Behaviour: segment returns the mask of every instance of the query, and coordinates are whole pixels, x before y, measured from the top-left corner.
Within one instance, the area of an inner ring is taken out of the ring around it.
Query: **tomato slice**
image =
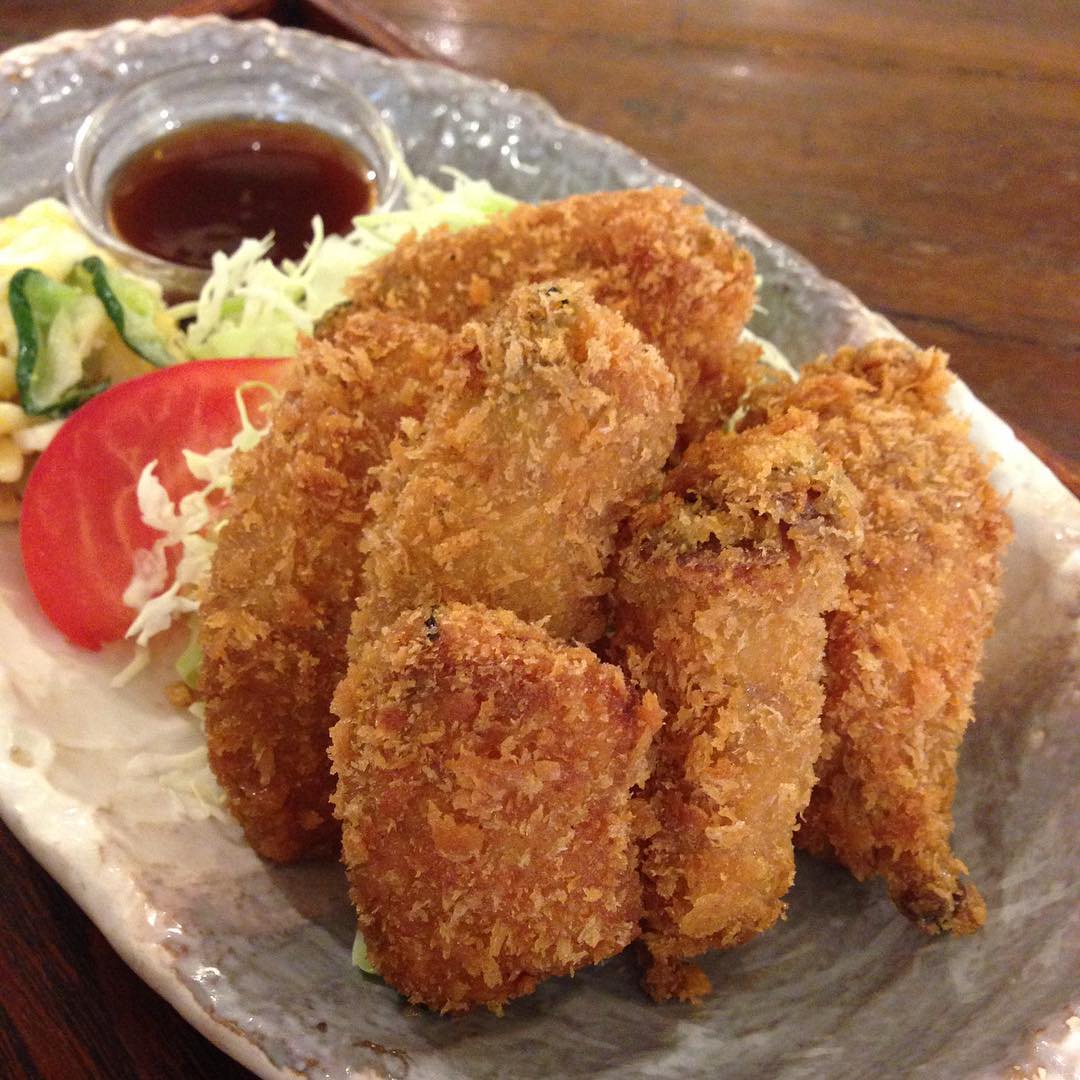
[[[186,469],[182,449],[203,453],[228,444],[242,425],[234,396],[238,386],[251,380],[280,385],[289,364],[285,359],[244,359],[186,362],[118,384],[86,403],[67,420],[33,467],[24,493],[20,522],[21,555],[30,588],[48,619],[72,643],[92,650],[122,638],[135,613],[121,601],[133,572],[133,552],[151,547],[158,534],[140,520],[135,488],[143,467],[156,458],[158,476],[174,501],[199,486]]]

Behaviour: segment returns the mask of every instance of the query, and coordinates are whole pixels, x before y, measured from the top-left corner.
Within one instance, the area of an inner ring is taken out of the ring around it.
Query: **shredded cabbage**
[[[187,687],[192,690],[197,690],[199,677],[203,656],[199,636],[199,620],[193,617],[190,620],[190,631],[188,644],[175,663],[175,670]]]
[[[783,373],[796,380],[798,379],[798,371],[790,362],[787,357],[776,345],[746,328],[741,331],[741,341],[754,343],[762,350],[759,362],[772,369]]]
[[[796,381],[799,377],[798,372],[781,350],[770,341],[754,333],[747,328],[743,328],[740,334],[740,342],[755,344],[761,351],[757,362],[765,367],[783,374]],[[747,412],[747,399],[750,393],[748,389],[732,414],[724,423],[724,430],[734,433]]]
[[[226,806],[226,797],[209,765],[208,750],[204,740],[194,750],[178,753],[159,753],[147,752],[136,754],[126,764],[125,771],[128,775],[140,777],[156,776],[160,784],[180,799],[188,815],[197,820],[212,819],[227,822],[232,820]]]
[[[379,975],[377,970],[369,959],[365,940],[358,929],[355,934],[352,950],[352,965],[368,975]]]
[[[135,551],[133,574],[122,601],[138,612],[125,634],[144,650],[151,638],[168,629],[176,618],[197,611],[202,590],[208,578],[218,532],[223,522],[222,503],[232,492],[231,462],[235,452],[251,450],[267,433],[268,427],[258,427],[251,421],[243,395],[257,387],[277,396],[278,390],[264,383],[248,382],[238,387],[235,396],[242,426],[229,445],[200,455],[185,449],[183,454],[188,472],[203,485],[175,503],[156,475],[157,460],[147,463],[139,478],[136,493],[141,519],[160,534],[152,548]],[[125,681],[142,668],[139,656],[117,679]],[[167,552],[178,549],[179,557],[170,583]]]
[[[362,215],[354,219],[352,231],[344,236],[326,234],[320,217],[313,220],[313,238],[300,262],[285,260],[277,266],[266,257],[273,238],[245,239],[233,254],[215,253],[210,274],[198,300],[175,306],[171,313],[178,319],[192,318],[185,332],[185,348],[194,358],[295,354],[297,333],[311,333],[318,318],[345,297],[345,281],[361,267],[393,249],[401,238],[413,231],[421,233],[441,224],[454,230],[479,224],[515,206],[517,201],[494,190],[487,181],[472,179],[455,170],[444,170],[452,179],[452,188],[446,192],[427,179],[415,177],[403,163],[407,208]]]

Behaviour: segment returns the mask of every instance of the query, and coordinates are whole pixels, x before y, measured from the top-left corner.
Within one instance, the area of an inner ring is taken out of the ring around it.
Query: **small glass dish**
[[[202,122],[232,119],[253,119],[300,123],[322,130],[361,155],[369,165],[375,190],[374,209],[384,209],[394,204],[400,194],[402,152],[397,138],[370,103],[336,80],[280,57],[230,64],[227,57],[214,58],[145,80],[103,102],[88,115],[77,132],[65,178],[65,196],[75,218],[93,239],[132,271],[159,281],[167,294],[174,297],[197,295],[210,271],[175,263],[138,249],[117,235],[110,222],[109,205],[112,179],[120,168],[141,148],[186,126]]]

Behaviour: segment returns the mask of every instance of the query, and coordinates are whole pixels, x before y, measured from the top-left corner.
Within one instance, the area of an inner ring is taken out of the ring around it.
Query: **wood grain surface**
[[[800,4],[702,0],[545,0],[379,0],[367,5],[320,0],[324,29],[347,34],[351,16],[370,10],[394,23],[375,44],[399,55],[429,52],[462,68],[539,92],[569,118],[623,140],[747,216],[842,281],[919,343],[942,345],[981,400],[1025,432],[1036,450],[1076,484],[1080,430],[1080,5],[1066,0],[1003,5],[995,0],[911,0],[889,5],[853,0],[804,0]],[[128,970],[77,908],[4,830],[1,836],[0,1076],[43,1078],[225,1078],[248,1075],[204,1041]],[[0,50],[63,29],[163,13],[180,0],[0,0]],[[258,0],[263,13],[302,22],[301,5]]]

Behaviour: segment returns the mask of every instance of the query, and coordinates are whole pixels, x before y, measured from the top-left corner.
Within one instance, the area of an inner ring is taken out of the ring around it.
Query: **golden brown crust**
[[[641,986],[652,999],[658,1003],[675,1000],[690,1004],[700,1004],[712,991],[711,981],[698,965],[689,960],[669,955],[658,956],[650,952],[647,947],[641,947],[638,952],[642,970]]]
[[[949,845],[958,747],[971,716],[971,700],[984,639],[991,633],[1003,553],[1012,532],[1000,498],[988,482],[988,466],[969,441],[967,425],[949,410],[945,398],[952,379],[942,352],[919,350],[896,341],[878,341],[860,349],[847,348],[807,366],[793,388],[764,395],[757,405],[774,416],[793,406],[819,415],[818,441],[843,466],[863,496],[866,536],[864,547],[851,563],[848,602],[830,619],[824,744],[815,792],[797,840],[802,848],[836,857],[860,879],[882,875],[896,905],[927,932],[970,933],[985,921],[985,904]]]
[[[669,474],[662,498],[634,514],[618,563],[613,650],[639,685],[654,690],[668,715],[657,741],[657,764],[646,790],[650,827],[642,849],[645,908],[643,939],[653,960],[644,985],[654,997],[695,1000],[709,989],[704,974],[681,960],[711,948],[737,945],[770,926],[783,912],[782,898],[795,876],[792,833],[809,798],[820,740],[825,613],[841,599],[846,556],[861,537],[856,495],[844,476],[813,443],[813,417],[792,415],[743,435],[716,433],[689,448],[682,463]]]
[[[687,205],[678,190],[659,189],[582,195],[535,206],[523,205],[480,226],[455,232],[442,228],[404,239],[393,252],[367,267],[349,284],[350,295],[359,308],[393,311],[455,331],[468,321],[486,316],[519,284],[569,276],[588,284],[599,302],[618,311],[651,344],[657,347],[676,375],[688,413],[704,400],[693,392],[700,379],[709,383],[708,415],[729,416],[755,378],[757,357],[733,347],[754,306],[753,258],[727,234],[709,224],[701,207]]]
[[[350,640],[352,663],[334,699],[333,760],[338,783],[333,805],[343,824],[344,856],[369,958],[382,976],[411,1000],[444,1012],[461,1012],[481,1003],[498,1012],[509,999],[531,992],[541,978],[564,975],[617,953],[637,935],[640,901],[630,789],[645,779],[647,749],[660,720],[654,697],[641,701],[626,686],[622,673],[583,648],[565,645],[508,612],[451,604],[406,612],[376,638]]]
[[[658,480],[674,441],[677,407],[673,378],[657,352],[614,312],[594,302],[581,284],[557,282],[523,286],[513,292],[491,324],[471,324],[462,331],[437,404],[378,472],[381,488],[372,501],[375,517],[364,542],[368,554],[353,632],[371,636],[407,608],[454,600],[507,608],[529,621],[544,620],[554,636],[589,643],[600,636],[606,624],[607,571],[618,523]]]
[[[395,315],[363,314],[344,320],[334,341],[302,341],[292,380],[274,414],[272,432],[250,453],[237,456],[231,514],[216,551],[209,590],[202,607],[203,682],[210,761],[251,844],[263,856],[281,861],[334,852],[338,830],[328,806],[332,783],[326,764],[331,695],[345,668],[345,643],[363,558],[359,545],[373,485],[370,469],[384,460],[402,417],[419,417],[447,354],[448,336],[436,327],[418,327]]]

